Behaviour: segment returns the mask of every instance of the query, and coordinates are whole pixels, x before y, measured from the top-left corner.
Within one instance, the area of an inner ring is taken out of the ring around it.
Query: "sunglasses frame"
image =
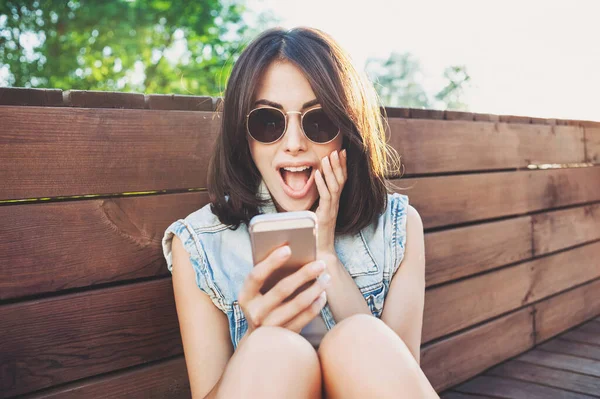
[[[303,122],[304,116],[310,112],[315,110],[322,109],[322,105],[318,105],[318,106],[308,109],[303,112],[297,111],[289,111],[285,112],[278,108],[266,106],[258,107],[251,110],[246,116],[246,131],[254,140],[263,144],[273,144],[277,142],[282,139],[285,135],[287,131],[288,123],[288,114],[292,113],[300,115],[300,127],[305,137],[311,142],[315,144],[327,144],[331,142],[337,138],[341,131],[340,127],[332,139],[326,142],[317,142],[312,140],[306,133],[303,126]],[[284,117],[284,128],[283,132],[280,137],[273,141],[269,142],[265,142],[257,139],[250,133],[248,120],[250,116],[253,112],[263,108],[279,111]]]

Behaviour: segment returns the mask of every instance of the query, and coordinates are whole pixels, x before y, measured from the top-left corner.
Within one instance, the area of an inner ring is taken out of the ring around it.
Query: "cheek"
[[[338,152],[342,150],[343,137],[340,135],[332,142],[325,145],[319,145],[314,147],[317,154],[320,160],[324,158],[325,156],[329,156],[333,151],[337,150]]]
[[[257,168],[261,173],[261,174],[269,168],[273,157],[272,151],[270,147],[252,140],[249,140],[249,147],[252,159],[254,162]]]

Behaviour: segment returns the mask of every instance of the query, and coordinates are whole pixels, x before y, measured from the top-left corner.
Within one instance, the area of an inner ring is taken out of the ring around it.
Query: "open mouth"
[[[301,198],[306,195],[313,183],[314,179],[313,167],[307,166],[308,167],[286,168],[280,168],[279,173],[285,193],[292,198]]]

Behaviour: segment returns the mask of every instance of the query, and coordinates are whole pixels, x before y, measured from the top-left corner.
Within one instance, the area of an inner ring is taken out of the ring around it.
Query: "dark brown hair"
[[[398,155],[386,144],[383,122],[378,98],[373,86],[366,76],[355,69],[350,58],[328,34],[313,28],[298,27],[293,29],[274,28],[266,30],[251,42],[240,55],[233,68],[220,107],[216,110],[221,112],[221,127],[210,162],[208,184],[212,212],[224,223],[235,229],[242,223],[248,224],[250,219],[259,212],[259,206],[264,205],[258,196],[258,188],[262,178],[252,159],[247,140],[245,127],[246,115],[250,111],[257,84],[263,73],[272,62],[283,61],[291,62],[302,71],[327,115],[340,127],[343,135],[343,148],[347,149],[348,177],[341,195],[336,226],[336,232],[354,234],[369,224],[385,210],[388,189],[385,178],[390,172],[390,166]]]

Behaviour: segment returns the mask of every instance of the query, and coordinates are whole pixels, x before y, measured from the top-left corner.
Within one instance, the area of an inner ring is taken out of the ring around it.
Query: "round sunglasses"
[[[302,112],[296,111],[290,111],[284,112],[277,108],[264,107],[256,108],[249,112],[246,117],[246,126],[248,134],[255,140],[267,144],[274,143],[283,137],[287,129],[288,118],[287,114],[293,113],[301,115],[301,128],[304,134],[311,142],[319,144],[325,144],[330,142],[336,138],[340,132],[340,130],[325,113],[323,109],[319,106]]]

